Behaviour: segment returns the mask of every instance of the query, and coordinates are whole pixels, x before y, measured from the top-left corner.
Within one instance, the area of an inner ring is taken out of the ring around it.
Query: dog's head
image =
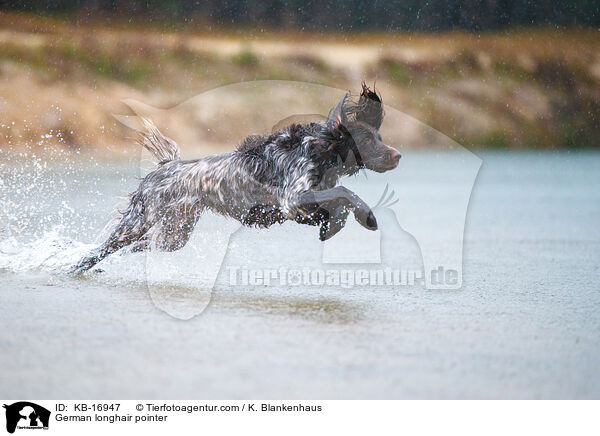
[[[357,102],[349,101],[347,92],[332,111],[327,122],[327,128],[320,137],[321,146],[337,160],[346,173],[352,173],[361,168],[366,168],[379,172],[383,172],[397,168],[401,154],[393,148],[384,144],[379,131],[384,115],[382,100],[376,89],[372,90],[363,83],[361,93]]]

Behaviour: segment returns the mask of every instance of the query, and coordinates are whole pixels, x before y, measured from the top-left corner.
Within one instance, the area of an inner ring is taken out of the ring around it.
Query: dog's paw
[[[320,240],[325,241],[329,239],[339,232],[345,226],[347,219],[349,213],[346,207],[340,205],[333,210],[328,212],[328,218],[322,224],[320,228]]]
[[[369,230],[374,231],[378,229],[378,225],[375,216],[370,208],[360,208],[355,211],[355,217],[358,222],[364,227]]]
[[[366,222],[368,230],[377,230],[378,226],[375,216],[372,211],[369,211],[369,213],[367,217],[367,222]]]
[[[77,278],[83,277],[85,270],[84,270],[79,266],[81,265],[75,265],[66,270],[66,274],[72,277]]]
[[[329,239],[332,235],[330,235],[330,222],[328,221],[322,224],[319,231],[319,237],[320,241],[325,241]]]
[[[97,258],[93,257],[86,257],[79,261],[78,263],[67,270],[67,274],[73,277],[81,277],[91,268],[98,263]]]
[[[321,225],[319,238],[321,241],[325,241],[331,238],[341,230],[345,226],[338,222],[326,221]]]

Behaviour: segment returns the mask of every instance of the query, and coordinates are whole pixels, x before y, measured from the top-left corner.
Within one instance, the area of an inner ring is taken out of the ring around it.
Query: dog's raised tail
[[[152,121],[146,118],[142,118],[143,124],[147,132],[140,132],[140,136],[138,140],[139,144],[141,145],[153,154],[160,163],[164,163],[170,161],[180,159],[180,152],[178,144],[171,139],[164,136],[154,124]]]

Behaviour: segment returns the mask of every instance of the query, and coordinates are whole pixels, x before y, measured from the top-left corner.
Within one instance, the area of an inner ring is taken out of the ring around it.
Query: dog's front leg
[[[313,213],[319,209],[323,209],[329,212],[330,217],[338,219],[343,223],[340,227],[339,223],[334,229],[334,233],[328,231],[322,232],[321,238],[326,236],[330,237],[342,228],[345,223],[345,217],[342,212],[343,209],[347,209],[353,212],[356,219],[361,225],[369,230],[377,230],[377,222],[373,213],[368,205],[357,195],[343,186],[338,186],[333,188],[321,191],[306,191],[300,194],[298,204],[301,210],[308,213]]]

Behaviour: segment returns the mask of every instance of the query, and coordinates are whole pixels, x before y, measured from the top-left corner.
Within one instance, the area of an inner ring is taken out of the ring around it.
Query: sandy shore
[[[361,81],[376,82],[385,103],[466,146],[481,148],[567,148],[598,147],[600,132],[595,115],[600,109],[600,61],[596,31],[588,30],[524,30],[501,34],[480,35],[456,33],[429,35],[392,33],[358,34],[343,38],[334,34],[242,33],[183,31],[135,26],[103,26],[88,22],[75,26],[67,21],[2,13],[0,19],[0,148],[39,150],[48,147],[80,151],[97,150],[103,153],[120,153],[116,146],[133,133],[114,118],[113,114],[132,114],[131,108],[122,102],[134,100],[164,111],[221,86],[256,80],[274,80],[315,84],[357,92]],[[203,123],[203,107],[173,115],[169,121],[176,125],[178,133],[190,141],[221,145],[222,139],[211,133],[215,126]],[[230,131],[240,139],[245,132],[237,126],[255,115],[234,107],[222,107],[236,112],[229,117]],[[422,148],[432,145],[429,135],[411,132],[398,142]],[[266,94],[258,100],[264,110],[274,102]],[[307,97],[299,92],[293,99],[299,103]]]

